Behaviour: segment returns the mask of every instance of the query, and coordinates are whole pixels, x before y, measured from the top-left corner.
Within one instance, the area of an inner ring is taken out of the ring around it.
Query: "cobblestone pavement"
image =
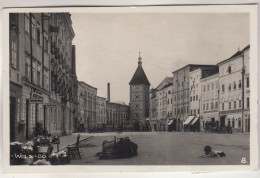
[[[71,160],[71,165],[80,165],[84,164],[91,165],[242,165],[241,161],[243,157],[249,162],[249,134],[206,134],[201,132],[197,133],[185,132],[127,132],[125,133],[99,133],[95,134],[81,133],[81,139],[91,136],[95,136],[88,141],[80,143],[80,151],[82,159]],[[114,136],[118,138],[128,136],[133,141],[138,144],[138,155],[134,157],[123,159],[100,160],[96,154],[102,151],[102,142],[105,140],[113,140]],[[218,158],[200,158],[204,153],[203,149],[205,145],[210,145],[215,150],[225,151],[226,157]],[[70,135],[72,136],[61,137],[61,145],[65,145],[71,141],[75,142],[77,134]]]

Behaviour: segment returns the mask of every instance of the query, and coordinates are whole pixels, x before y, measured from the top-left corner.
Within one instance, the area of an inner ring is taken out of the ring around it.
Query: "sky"
[[[141,52],[142,62],[143,68],[153,88],[157,87],[166,76],[171,77],[172,72],[188,64],[215,64],[230,57],[240,49],[242,49],[249,44],[250,40],[249,33],[249,14],[245,13],[158,13],[126,13],[122,14],[114,13],[72,13],[72,23],[75,34],[72,44],[76,45],[76,67],[78,80],[83,81],[92,86],[98,88],[98,96],[106,97],[107,93],[107,83],[110,83],[111,91],[111,101],[122,101],[128,104],[130,95],[129,83],[137,67],[139,51]]]

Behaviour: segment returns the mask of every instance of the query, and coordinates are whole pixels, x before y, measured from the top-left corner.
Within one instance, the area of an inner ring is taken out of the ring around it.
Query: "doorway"
[[[11,143],[13,141],[15,141],[15,127],[16,111],[16,99],[15,97],[11,97],[10,95],[10,139]]]

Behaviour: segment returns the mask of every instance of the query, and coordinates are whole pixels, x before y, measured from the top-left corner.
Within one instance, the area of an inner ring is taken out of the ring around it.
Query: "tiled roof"
[[[132,85],[142,84],[146,85],[150,85],[150,82],[149,82],[143,69],[142,66],[138,66],[129,84]]]
[[[217,64],[218,65],[219,65],[232,59],[238,56],[242,55],[242,53],[246,50],[250,48],[250,45],[246,46],[243,50],[239,51],[238,51],[233,55],[227,59],[224,60]]]

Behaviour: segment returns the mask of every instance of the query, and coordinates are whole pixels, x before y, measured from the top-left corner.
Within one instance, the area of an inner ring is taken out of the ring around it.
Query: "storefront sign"
[[[41,92],[37,90],[33,91],[35,92],[32,92],[30,100],[30,103],[43,103],[43,99],[42,92]]]

